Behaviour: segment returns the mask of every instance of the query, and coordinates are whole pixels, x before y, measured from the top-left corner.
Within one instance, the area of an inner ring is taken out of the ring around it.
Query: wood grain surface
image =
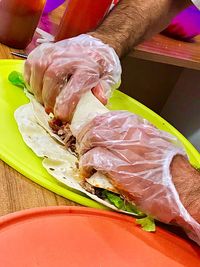
[[[151,39],[143,43],[134,49],[130,54],[132,56],[141,59],[148,60],[156,62],[169,64],[177,66],[191,69],[200,70],[200,36],[197,36],[194,41],[190,43],[188,42],[184,42],[180,41],[158,34]]]
[[[72,206],[77,204],[73,202],[63,198],[40,186],[34,183],[10,167],[6,164],[0,160],[0,216],[13,212],[17,211],[36,207],[53,206],[58,206],[63,205]]]

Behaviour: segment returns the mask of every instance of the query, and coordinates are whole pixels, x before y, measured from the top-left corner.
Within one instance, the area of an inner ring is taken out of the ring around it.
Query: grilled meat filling
[[[74,136],[73,136],[69,126],[70,126],[69,123],[64,124],[59,120],[55,118],[54,118],[49,121],[49,125],[55,134],[57,134],[62,140],[67,148],[71,150],[73,153],[77,154],[76,151],[76,140]]]

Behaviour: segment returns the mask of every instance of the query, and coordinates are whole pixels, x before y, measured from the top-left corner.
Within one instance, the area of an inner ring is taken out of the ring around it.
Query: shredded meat
[[[80,181],[80,184],[84,189],[90,193],[95,195],[95,188],[87,182],[86,181],[82,181],[81,183]]]
[[[54,133],[57,133],[62,126],[63,125],[62,121],[61,121],[58,119],[54,118],[48,121],[49,125],[52,129]]]
[[[59,120],[55,118],[54,118],[49,121],[49,125],[55,134],[57,134],[63,141],[66,147],[70,149],[71,151],[76,153],[76,140],[74,136],[72,134],[69,125],[69,123],[63,124],[62,121]]]
[[[87,182],[86,181],[82,181],[81,183],[80,181],[80,185],[87,191],[94,195],[95,195],[100,198],[104,200],[105,198],[105,194],[104,196],[103,192],[105,189],[95,187],[91,185]]]

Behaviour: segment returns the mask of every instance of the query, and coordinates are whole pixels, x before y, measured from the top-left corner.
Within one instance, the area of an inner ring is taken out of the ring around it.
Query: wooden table
[[[2,215],[19,210],[35,207],[58,205],[78,205],[73,202],[63,198],[49,191],[34,183],[4,163],[0,161],[0,215]],[[157,35],[152,39],[140,45],[130,53],[130,56],[152,61],[170,64],[183,67],[195,69],[200,69],[200,42],[192,43],[184,43],[159,35]],[[53,22],[52,29],[55,30],[57,25],[64,10],[64,6],[62,6],[53,12],[49,17],[50,22]],[[0,59],[15,59],[16,57],[10,54],[11,51],[24,52],[19,50],[11,49],[4,45],[0,44]]]
[[[189,69],[200,70],[200,36],[197,36],[193,42],[185,42],[173,39],[160,34],[157,35],[141,44],[137,47],[130,53],[130,56],[141,59],[148,60],[155,62],[168,64]]]

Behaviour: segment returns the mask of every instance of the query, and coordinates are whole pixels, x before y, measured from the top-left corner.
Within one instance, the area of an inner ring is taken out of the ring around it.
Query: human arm
[[[119,57],[121,57],[130,51],[132,47],[133,47],[154,34],[159,32],[165,28],[169,24],[171,19],[177,14],[192,3],[188,0],[147,0],[149,1],[141,0],[121,0],[111,13],[107,17],[99,27],[95,31],[90,34],[108,44],[115,49]]]
[[[184,206],[188,211],[193,218],[200,223],[200,172],[191,166],[187,159],[181,156],[176,156],[172,161],[170,168],[172,176],[173,181],[177,191],[178,191],[180,198]]]
[[[73,39],[66,40],[53,44],[43,44],[29,55],[28,59],[25,64],[25,70],[24,74],[26,82],[38,101],[44,104],[47,111],[55,113],[56,117],[64,121],[70,121],[75,107],[83,93],[87,90],[92,90],[102,103],[106,103],[108,97],[110,96],[111,88],[115,87],[120,81],[121,68],[114,50],[121,56],[128,52],[133,46],[162,28],[170,19],[174,15],[187,5],[189,0],[151,0],[147,1],[143,0],[121,0],[117,7],[113,10],[98,29],[93,33],[89,33],[98,39],[90,39],[88,35],[83,36],[79,36]]]

